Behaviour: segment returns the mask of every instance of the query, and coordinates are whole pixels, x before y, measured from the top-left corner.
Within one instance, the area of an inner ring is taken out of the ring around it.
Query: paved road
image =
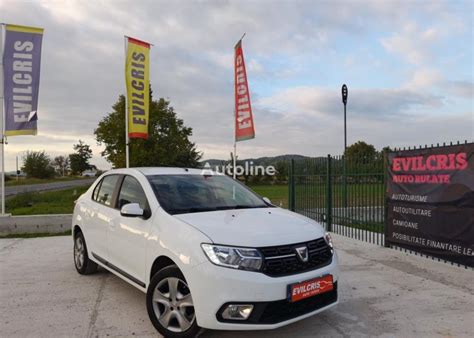
[[[61,190],[69,188],[88,185],[92,184],[95,180],[95,178],[88,179],[83,179],[67,181],[59,182],[43,183],[39,184],[25,185],[9,186],[5,187],[5,196],[8,197],[16,195],[21,193],[32,192],[36,192],[56,190]]]
[[[401,337],[469,337],[474,331],[474,287],[472,283],[473,271],[460,268],[405,253],[334,235],[335,243],[338,248],[341,266],[340,303],[336,308],[283,328],[272,331],[240,332],[206,331],[202,337],[283,337],[364,337],[368,336]],[[31,239],[0,239],[0,337],[93,337],[120,336],[157,337],[156,333],[147,316],[145,305],[145,295],[110,273],[102,271],[90,276],[81,276],[76,273],[72,259],[72,241],[68,236]]]

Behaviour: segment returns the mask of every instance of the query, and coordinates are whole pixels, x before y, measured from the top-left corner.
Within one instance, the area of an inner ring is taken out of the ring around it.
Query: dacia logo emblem
[[[300,247],[296,247],[295,250],[299,259],[303,262],[308,262],[309,258],[308,252],[308,248],[306,246],[302,246]]]

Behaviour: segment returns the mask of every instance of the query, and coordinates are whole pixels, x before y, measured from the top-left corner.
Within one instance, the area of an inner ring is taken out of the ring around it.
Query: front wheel
[[[147,293],[147,306],[148,314],[153,325],[160,333],[166,337],[197,337],[201,330],[197,324],[191,292],[183,275],[177,266],[172,266],[166,267],[159,271],[152,277]]]

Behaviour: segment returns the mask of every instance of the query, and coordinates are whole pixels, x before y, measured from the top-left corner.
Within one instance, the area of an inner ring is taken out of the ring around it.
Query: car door
[[[116,213],[109,229],[107,239],[110,262],[121,271],[123,275],[137,284],[145,287],[144,283],[146,274],[145,268],[146,260],[146,240],[151,224],[151,214],[150,209],[146,195],[139,181],[133,176],[127,175],[123,177],[120,189],[117,196]],[[145,212],[144,216],[139,217],[121,216],[120,209],[128,203],[138,203]]]
[[[99,260],[108,260],[107,239],[107,233],[113,216],[115,196],[120,176],[115,174],[104,177],[94,190],[92,196],[92,200],[90,203],[90,217],[86,220],[90,223],[87,226],[87,241],[90,242],[89,249],[94,257]]]

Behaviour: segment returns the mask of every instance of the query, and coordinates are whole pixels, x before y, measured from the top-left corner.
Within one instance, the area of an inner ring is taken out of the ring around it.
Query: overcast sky
[[[15,170],[15,155],[28,150],[46,150],[52,157],[72,152],[72,145],[80,138],[93,146],[95,164],[102,168],[111,166],[100,156],[101,147],[96,144],[93,131],[101,118],[111,111],[111,106],[124,91],[124,34],[153,43],[151,53],[151,82],[155,97],[168,98],[186,125],[193,128],[193,139],[205,158],[228,158],[233,142],[233,46],[245,31],[243,44],[256,126],[256,139],[237,143],[239,158],[267,156],[292,153],[314,156],[343,153],[343,107],[340,96],[341,85],[345,83],[349,86],[348,119],[348,143],[364,140],[380,149],[385,146],[405,146],[474,139],[473,74],[473,1],[467,1],[117,1],[20,1],[0,0],[0,22],[44,27],[41,81],[38,114],[38,136],[10,137],[6,150],[6,170]]]

